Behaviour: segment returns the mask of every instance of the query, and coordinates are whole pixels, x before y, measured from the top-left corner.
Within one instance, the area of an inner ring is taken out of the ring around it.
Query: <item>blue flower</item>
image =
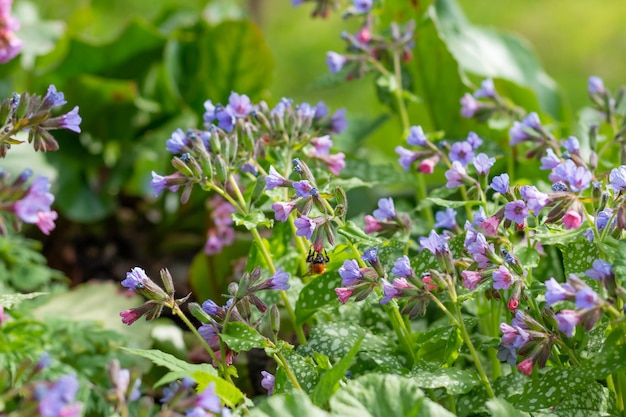
[[[274,390],[275,384],[275,376],[265,371],[261,371],[262,378],[261,382],[261,386],[267,390],[268,394],[268,396],[272,394]]]
[[[611,264],[601,259],[597,259],[592,263],[592,268],[585,271],[586,275],[591,278],[598,281],[603,281],[613,276],[613,272]]]
[[[456,217],[457,211],[451,208],[446,208],[446,211],[439,211],[435,214],[436,222],[434,225],[434,227],[449,229],[455,228],[456,224]]]
[[[416,146],[425,146],[427,142],[427,138],[426,137],[421,126],[411,126],[409,135],[407,139],[408,144]]]
[[[561,143],[564,148],[569,152],[572,154],[577,153],[580,151],[580,147],[579,142],[577,138],[573,136],[569,136],[566,140]]]
[[[186,134],[180,128],[175,130],[172,134],[171,138],[166,141],[166,150],[173,154],[181,154],[187,152],[190,144]]]
[[[463,184],[462,182],[466,176],[466,171],[462,164],[458,161],[454,161],[452,164],[452,168],[445,172],[445,176],[447,180],[446,187],[451,188],[459,187]]]
[[[378,249],[376,246],[365,251],[363,255],[361,257],[362,260],[371,264],[374,264],[378,262],[378,258],[377,255]]]
[[[481,104],[477,101],[475,97],[468,93],[467,93],[460,99],[461,109],[461,114],[463,117],[470,118],[472,117],[480,110]]]
[[[121,285],[128,289],[133,290],[144,288],[146,283],[149,279],[143,269],[139,267],[136,267],[126,274],[126,279],[121,282]]]
[[[326,63],[329,68],[330,73],[336,73],[340,71],[347,61],[346,57],[335,52],[329,51],[327,54]]]
[[[81,403],[73,404],[79,388],[78,378],[73,374],[69,374],[63,376],[56,381],[52,387],[48,388],[42,388],[37,392],[38,406],[40,417],[80,416]]]
[[[504,214],[505,218],[519,224],[522,224],[528,215],[528,209],[524,201],[520,200],[516,200],[506,204]]]
[[[370,11],[372,7],[373,0],[353,0],[354,7],[357,13],[366,13]]]
[[[590,95],[595,95],[602,94],[606,91],[604,86],[603,81],[600,77],[595,76],[591,76],[588,80],[588,91]]]
[[[482,145],[483,142],[481,138],[474,132],[470,132],[466,140],[472,147],[473,150],[475,150]]]
[[[363,277],[363,275],[360,269],[357,261],[352,259],[353,260],[345,260],[342,266],[338,270],[339,274],[342,278],[342,286],[347,287],[351,286],[359,279]]]
[[[409,257],[403,256],[396,260],[391,272],[396,275],[402,277],[406,278],[411,277],[414,273],[410,265]]]
[[[449,155],[451,161],[458,161],[464,166],[471,162],[474,157],[473,146],[468,142],[464,141],[462,142],[457,142],[452,145]]]
[[[585,286],[577,291],[575,295],[575,304],[576,308],[581,309],[592,309],[600,304],[601,300],[597,293],[589,287]]]
[[[305,216],[303,216],[296,219],[294,223],[297,228],[296,233],[297,236],[301,236],[307,239],[311,238],[312,234],[316,227],[316,223],[312,220]]]
[[[277,187],[281,187],[286,185],[290,182],[277,172],[273,166],[270,166],[269,173],[265,178],[266,182],[266,190],[270,190]]]
[[[538,132],[541,128],[541,124],[537,113],[533,112],[525,117],[522,122],[514,122],[513,127],[509,130],[509,134],[511,138],[510,145],[513,146],[521,142],[535,137],[538,133],[533,133],[532,131]]]
[[[57,92],[56,87],[51,84],[48,88],[46,95],[43,100],[42,107],[48,109],[53,107],[62,106],[68,102],[64,99],[64,94],[61,92]]]
[[[404,169],[406,171],[408,171],[410,167],[418,158],[418,154],[415,152],[407,149],[401,146],[396,146],[395,151],[400,157],[398,160],[400,164]]]
[[[620,192],[626,189],[626,164],[619,167],[612,169],[609,176],[610,183],[609,187],[615,191]]]
[[[312,187],[309,181],[305,180],[301,180],[301,181],[294,182],[292,185],[293,187],[296,191],[297,196],[302,198],[306,198],[310,197],[313,193],[314,187]]]
[[[490,169],[495,163],[496,159],[493,157],[488,157],[488,155],[484,153],[479,153],[473,160],[473,164],[476,169],[478,174],[484,175],[488,175]]]
[[[546,288],[546,291],[544,296],[546,301],[546,305],[551,306],[557,302],[562,301],[574,296],[574,294],[567,288],[563,286],[559,283],[552,277],[544,283]]]
[[[290,274],[278,268],[276,272],[269,280],[269,287],[266,289],[283,290],[288,290],[291,286],[287,283],[290,277]]]
[[[551,148],[546,149],[546,156],[542,157],[541,160],[542,165],[541,165],[540,169],[545,170],[550,170],[554,168],[560,164],[561,163],[561,159],[557,156]]]
[[[448,238],[447,236],[440,236],[436,231],[432,230],[428,237],[419,237],[419,243],[422,249],[428,249],[432,254],[436,256],[449,251],[447,242]]]
[[[492,179],[492,183],[490,185],[492,189],[501,194],[507,194],[507,193],[509,189],[509,175],[505,173],[502,174],[498,176],[497,176]]]
[[[493,79],[487,78],[481,82],[481,86],[480,89],[476,90],[473,95],[476,98],[495,98],[495,93],[496,95]]]
[[[202,308],[207,314],[212,315],[217,315],[221,309],[215,302],[210,299],[208,299],[202,303]]]
[[[244,94],[242,95],[238,94],[232,91],[229,97],[229,103],[227,106],[229,113],[236,117],[244,117],[248,115],[253,109],[252,105],[248,96]]]
[[[573,336],[573,332],[576,326],[580,321],[580,316],[577,311],[573,310],[561,310],[555,315],[558,325],[558,329],[562,332],[566,334],[566,336],[571,338]]]
[[[374,210],[373,215],[377,220],[384,221],[396,217],[395,207],[393,199],[390,197],[388,198],[382,198],[378,200],[378,209]]]

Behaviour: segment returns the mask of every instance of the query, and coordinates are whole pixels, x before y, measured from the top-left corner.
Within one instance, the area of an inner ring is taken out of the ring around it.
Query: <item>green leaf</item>
[[[146,349],[138,349],[123,347],[121,349],[132,354],[146,358],[153,362],[154,364],[165,367],[174,372],[186,372],[190,374],[197,371],[205,372],[213,375],[217,375],[217,370],[208,364],[191,364],[179,359],[172,355],[156,349],[144,350]]]
[[[448,410],[426,398],[414,380],[402,376],[383,374],[369,374],[348,382],[346,386],[341,388],[330,400],[330,407],[333,415],[342,416],[381,417],[413,417],[417,416],[442,417],[454,416]]]
[[[359,350],[363,338],[360,337],[349,352],[329,370],[322,375],[311,397],[314,404],[322,406],[327,403],[327,402],[335,390],[337,384],[345,375]]]
[[[300,291],[296,305],[296,317],[297,323],[302,323],[321,308],[330,304],[338,304],[337,296],[334,290],[341,286],[341,277],[335,272],[331,273],[327,273],[317,276]]]
[[[253,348],[263,348],[268,346],[268,341],[254,329],[244,323],[238,322],[230,322],[226,328],[226,333],[220,333],[219,337],[234,351],[237,352],[247,351]]]
[[[310,358],[306,358],[299,354],[299,353],[288,350],[283,350],[283,355],[289,367],[303,390],[308,393],[312,393],[318,382],[319,376],[316,367]],[[279,367],[276,373],[275,386],[275,393],[282,393],[295,389],[283,368]]]
[[[597,246],[593,242],[589,242],[586,238],[581,237],[574,241],[564,245],[558,245],[563,257],[563,263],[565,275],[583,273],[592,267],[593,262],[600,257]]]
[[[351,221],[347,221],[345,225],[337,228],[337,232],[341,235],[345,236],[349,240],[354,243],[361,243],[367,246],[375,246],[379,244],[381,240],[366,234],[360,227],[358,227],[355,223]]]
[[[459,328],[454,326],[447,326],[430,330],[419,335],[415,343],[420,347],[418,351],[418,358],[432,362],[446,363],[450,366],[458,357],[459,351],[463,343]]]
[[[231,92],[246,94],[255,102],[262,97],[271,82],[273,67],[272,55],[258,28],[251,21],[226,21],[215,27],[200,23],[170,43],[168,47],[171,51],[167,58],[167,68],[185,101],[194,109],[201,109],[205,100],[210,99],[215,103],[227,103]]]
[[[477,200],[457,201],[452,201],[434,197],[429,197],[426,199],[439,206],[449,208],[457,208],[467,206],[471,206],[480,205],[483,203]]]
[[[502,398],[493,398],[486,402],[486,406],[490,413],[492,417],[522,417],[529,416],[529,414],[518,410],[511,404]]]
[[[25,300],[31,299],[47,294],[42,292],[34,292],[36,293],[22,294],[0,294],[0,306],[5,308],[10,309],[18,305]]]
[[[231,407],[234,407],[244,401],[246,397],[238,388],[231,383],[215,375],[215,369],[211,372],[207,372],[203,370],[197,370],[192,373],[191,376],[198,384],[197,391],[202,392],[210,383],[215,383],[215,393],[223,400],[225,404]]]
[[[542,109],[552,115],[555,119],[559,119],[563,112],[561,99],[556,84],[543,70],[533,51],[528,47],[526,42],[515,36],[498,32],[492,29],[481,28],[474,26],[467,20],[458,4],[453,0],[436,1],[429,11],[431,16],[436,18],[438,31],[457,62],[461,70],[483,77],[499,78],[512,81],[520,86],[532,89],[541,105]],[[516,102],[525,107],[527,103]]]
[[[264,401],[250,411],[248,416],[253,417],[288,417],[292,416],[305,417],[327,417],[331,415],[314,405],[306,394],[299,391],[295,391],[284,394],[275,395]]]
[[[232,216],[234,223],[238,226],[244,226],[247,230],[251,230],[261,225],[266,227],[271,228],[273,224],[273,220],[267,219],[264,213],[260,210],[256,210],[244,215],[237,213],[233,213]]]
[[[516,255],[520,263],[525,268],[534,268],[539,265],[540,257],[539,253],[536,249],[524,246],[515,251],[515,255]]]
[[[431,371],[426,371],[414,368],[412,371],[412,379],[422,388],[432,389],[435,388],[444,388],[449,395],[465,394],[480,383],[478,376],[474,370],[464,370],[456,368],[441,368]]]

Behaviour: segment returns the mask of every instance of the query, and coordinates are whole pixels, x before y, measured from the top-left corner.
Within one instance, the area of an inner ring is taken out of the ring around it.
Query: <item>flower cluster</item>
[[[19,227],[22,222],[36,225],[44,234],[48,235],[55,227],[54,221],[58,218],[57,212],[51,209],[51,206],[54,201],[54,196],[50,191],[50,184],[47,177],[40,176],[29,182],[32,175],[32,170],[26,169],[12,181],[9,173],[0,170],[0,195],[2,196],[0,202],[0,214],[6,214],[11,223]],[[7,228],[4,218],[0,217],[0,235],[6,234]]]
[[[63,376],[53,383],[42,383],[36,388],[35,395],[38,402],[38,410],[40,415],[46,417],[77,417],[81,415],[82,405],[80,402],[76,402],[76,397],[79,387],[79,383],[77,377],[71,373]]]
[[[393,198],[389,197],[387,198],[382,198],[378,200],[378,208],[373,211],[372,215],[367,215],[364,217],[365,225],[364,229],[365,233],[370,234],[376,233],[382,236],[389,236],[400,230],[404,231],[405,233],[409,231],[411,226],[409,217],[405,214],[396,212]]]
[[[170,383],[167,387],[163,389],[163,394],[161,402],[165,408],[174,412],[183,413],[187,417],[203,417],[207,416],[232,417],[231,410],[223,405],[221,400],[216,391],[215,382],[209,383],[203,390],[198,393],[193,392],[193,387],[197,384],[190,378],[183,378],[182,380]]]
[[[212,255],[220,253],[225,246],[232,245],[235,240],[235,232],[232,226],[233,222],[231,215],[237,210],[233,206],[221,197],[216,195],[209,200],[209,204],[211,208],[211,212],[212,224],[209,228],[207,234],[207,240],[204,249],[204,253],[208,255]]]
[[[12,0],[3,0],[0,4],[0,63],[5,63],[11,60],[17,56],[21,50],[23,45],[23,41],[17,37],[15,32],[19,30],[20,26],[20,23],[18,19],[11,15]]]

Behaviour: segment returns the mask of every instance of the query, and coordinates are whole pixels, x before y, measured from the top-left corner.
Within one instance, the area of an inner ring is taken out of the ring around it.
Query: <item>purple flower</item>
[[[476,169],[478,174],[487,175],[490,169],[495,163],[496,159],[493,157],[488,157],[488,155],[484,153],[479,153],[473,160],[473,164]]]
[[[269,173],[266,177],[266,190],[270,190],[277,187],[282,187],[288,185],[289,181],[277,172],[273,166],[270,166]]]
[[[562,310],[557,313],[555,317],[557,321],[558,325],[558,329],[562,332],[566,334],[566,336],[571,338],[573,336],[573,332],[576,326],[580,321],[580,316],[577,311],[573,310]]]
[[[588,93],[591,95],[595,95],[604,94],[606,90],[604,86],[603,81],[600,77],[594,76],[590,76],[588,80]]]
[[[575,304],[576,308],[581,309],[591,309],[601,304],[600,298],[596,292],[589,287],[585,286],[577,291],[575,295]]]
[[[473,149],[471,144],[465,141],[461,142],[457,142],[452,145],[451,149],[449,154],[450,160],[460,162],[464,166],[471,162],[474,157]]]
[[[320,101],[321,102],[318,102],[315,108],[315,113],[314,117],[315,119],[319,119],[325,117],[328,113],[328,108],[324,102]]]
[[[579,142],[577,138],[573,136],[569,136],[565,141],[562,141],[561,145],[569,152],[572,154],[579,153],[580,149],[580,147]]]
[[[408,171],[410,167],[418,158],[419,154],[413,151],[407,149],[401,146],[396,146],[395,151],[400,157],[398,160],[401,166],[405,169],[403,170]]]
[[[140,289],[145,287],[145,282],[149,280],[144,270],[140,267],[136,267],[129,271],[126,275],[126,279],[121,282],[121,285],[130,290]]]
[[[467,93],[460,99],[461,109],[461,114],[463,117],[470,118],[474,116],[480,109],[480,104],[475,97],[468,93]]]
[[[470,291],[475,289],[482,280],[482,274],[476,271],[464,270],[461,274],[463,281],[462,285]]]
[[[549,201],[549,196],[545,193],[538,191],[536,187],[532,186],[522,186],[520,189],[520,193],[528,208],[528,209],[533,210],[536,216],[548,203]]]
[[[342,133],[347,127],[348,123],[345,116],[346,114],[346,110],[342,108],[337,110],[331,117],[330,123],[329,132],[337,134]]]
[[[531,130],[537,131],[541,129],[541,125],[538,114],[533,112],[526,116],[522,122],[515,122],[509,132],[511,138],[510,145],[513,146],[523,141],[530,139],[536,135],[535,133],[531,133],[527,130]]]
[[[473,150],[475,150],[482,145],[483,142],[481,138],[474,132],[470,132],[466,140],[472,147]]]
[[[231,91],[229,98],[229,103],[227,107],[231,114],[235,117],[244,117],[248,115],[253,109],[252,105],[248,96],[244,94],[241,95]]]
[[[436,256],[445,252],[449,252],[449,248],[447,243],[448,237],[437,234],[435,230],[431,230],[431,231],[428,237],[419,237],[419,243],[422,249],[428,249],[432,254]]]
[[[216,120],[216,106],[214,105],[213,104],[211,100],[206,100],[204,103],[205,110],[206,110],[204,114],[203,113],[203,117],[205,124],[205,126],[208,128],[211,123]]]
[[[261,374],[263,377],[261,381],[261,386],[267,390],[269,396],[273,393],[275,385],[275,376],[265,371],[261,371]]]
[[[77,377],[72,374],[68,374],[61,377],[50,387],[39,386],[36,392],[37,399],[39,403],[38,405],[39,415],[43,417],[77,417],[81,415],[82,404],[78,403],[74,403],[79,387],[79,383]]]
[[[389,197],[390,198],[382,198],[378,200],[378,209],[374,210],[373,215],[377,220],[384,221],[396,217],[396,215],[393,198]]]
[[[525,204],[523,200],[516,200],[506,204],[504,214],[505,218],[519,224],[522,224],[528,215],[528,209]]]
[[[174,131],[171,138],[166,141],[166,150],[173,154],[181,154],[187,151],[190,144],[186,134],[179,128]]]
[[[358,262],[352,259],[350,260],[345,260],[342,266],[338,270],[339,274],[342,278],[342,286],[347,287],[352,286],[357,280],[363,277],[362,271],[360,270]]]
[[[562,301],[574,296],[574,293],[567,288],[563,286],[559,283],[552,277],[544,283],[546,287],[546,291],[545,295],[546,305],[551,306],[557,302]]]
[[[47,122],[51,122],[57,119],[60,126],[55,128],[63,128],[79,133],[81,132],[80,125],[82,120],[78,113],[80,107],[76,106],[69,112],[63,115],[56,118],[50,119],[46,122],[42,123],[42,126],[47,124]]]
[[[308,180],[302,180],[300,181],[294,182],[292,185],[293,187],[296,191],[297,196],[302,198],[306,198],[310,197],[313,193],[314,186],[313,188]]]
[[[218,122],[218,126],[222,129],[227,132],[231,132],[233,129],[236,122],[236,119],[230,108],[228,107],[225,108],[220,106],[216,108],[215,116]]]
[[[498,176],[497,176],[492,179],[491,188],[493,189],[497,192],[501,194],[504,194],[508,193],[509,187],[509,175],[506,173],[504,173]]]
[[[304,102],[299,105],[296,106],[296,110],[301,114],[304,119],[310,119],[314,117],[315,115],[315,108],[314,108],[309,104],[305,102]]]
[[[215,383],[211,382],[197,397],[194,403],[195,406],[214,413],[220,413],[221,409],[221,402],[219,396],[215,392]]]
[[[25,196],[15,202],[13,208],[16,214],[23,222],[31,224],[37,224],[40,220],[40,214],[43,213],[51,212],[51,205],[54,201],[54,195],[49,192],[50,188],[50,184],[47,177],[42,176],[38,176],[31,184]]]
[[[609,187],[613,189],[614,191],[619,192],[626,190],[626,164],[619,167],[612,169],[609,176],[610,183]]]
[[[216,315],[220,312],[221,308],[213,301],[211,299],[207,299],[206,301],[202,303],[202,308],[207,314],[215,316]]]
[[[295,203],[289,202],[276,202],[270,207],[274,210],[275,214],[275,219],[282,222],[286,221],[290,214],[296,207]]]
[[[592,268],[585,271],[586,275],[591,278],[598,281],[603,281],[613,276],[613,272],[611,264],[601,259],[595,259],[592,265]]]
[[[554,183],[561,181],[569,183],[577,168],[577,167],[573,161],[568,159],[554,167],[552,171],[549,175],[549,179]]]
[[[480,89],[476,90],[473,95],[476,98],[495,98],[495,93],[496,95],[494,84],[492,78],[487,78],[481,82],[481,86]]]
[[[497,270],[492,273],[493,283],[493,289],[501,289],[505,290],[509,288],[514,282],[513,277],[507,267],[500,265]]]
[[[427,142],[427,138],[426,137],[421,126],[411,126],[409,135],[407,139],[408,144],[416,146],[425,146]]]
[[[68,102],[64,99],[64,94],[61,92],[57,92],[56,87],[51,84],[48,88],[46,95],[43,100],[42,107],[48,109],[53,107],[62,106]]]
[[[307,239],[311,238],[312,234],[316,227],[316,222],[305,216],[303,216],[296,219],[294,223],[297,228],[296,235],[304,237]]]
[[[392,299],[397,297],[401,292],[401,291],[394,286],[385,279],[382,279],[381,282],[383,287],[383,291],[384,295],[380,302],[382,304],[387,304]]]
[[[561,159],[557,156],[551,148],[546,149],[546,156],[542,157],[541,160],[542,165],[541,165],[540,169],[545,170],[551,170],[557,166],[561,163]]]
[[[326,63],[329,68],[330,73],[336,73],[340,71],[347,61],[346,57],[335,52],[329,51],[327,54]]]
[[[365,13],[369,12],[372,6],[373,1],[371,0],[353,0],[354,7],[357,13]]]
[[[453,188],[461,186],[463,180],[466,176],[466,171],[462,164],[458,161],[454,161],[452,164],[452,168],[446,171],[445,176],[447,180],[446,187],[449,188]]]
[[[410,277],[414,275],[414,273],[410,265],[409,257],[403,256],[396,260],[391,272],[396,275],[401,277],[406,278]]]
[[[569,179],[570,189],[574,192],[579,192],[589,187],[592,179],[592,175],[590,171],[584,167],[578,166],[573,172]]]
[[[290,274],[278,268],[276,272],[271,277],[268,281],[269,281],[267,289],[278,290],[287,290],[291,287],[288,283],[289,277],[290,279]]]
[[[311,144],[315,149],[316,155],[328,155],[333,145],[333,141],[331,139],[329,135],[324,135],[326,136],[317,137],[311,140]]]
[[[456,225],[456,217],[457,211],[451,208],[446,208],[446,211],[439,211],[435,214],[436,222],[433,227],[436,227],[450,229],[454,228]]]
[[[599,230],[600,230],[604,229],[607,225],[611,217],[612,217],[613,209],[609,208],[604,208],[606,209],[599,211],[596,217],[596,222],[598,229]],[[613,223],[616,222],[614,218]]]
[[[376,246],[365,251],[363,255],[361,257],[362,260],[371,264],[375,264],[378,263],[378,256],[377,258],[378,249]]]

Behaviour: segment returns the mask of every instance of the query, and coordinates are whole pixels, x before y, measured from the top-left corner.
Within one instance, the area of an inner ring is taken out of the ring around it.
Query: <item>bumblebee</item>
[[[325,249],[323,248],[321,252],[317,252],[310,248],[306,261],[309,263],[309,275],[316,275],[323,274],[326,270],[326,265],[330,259]]]

